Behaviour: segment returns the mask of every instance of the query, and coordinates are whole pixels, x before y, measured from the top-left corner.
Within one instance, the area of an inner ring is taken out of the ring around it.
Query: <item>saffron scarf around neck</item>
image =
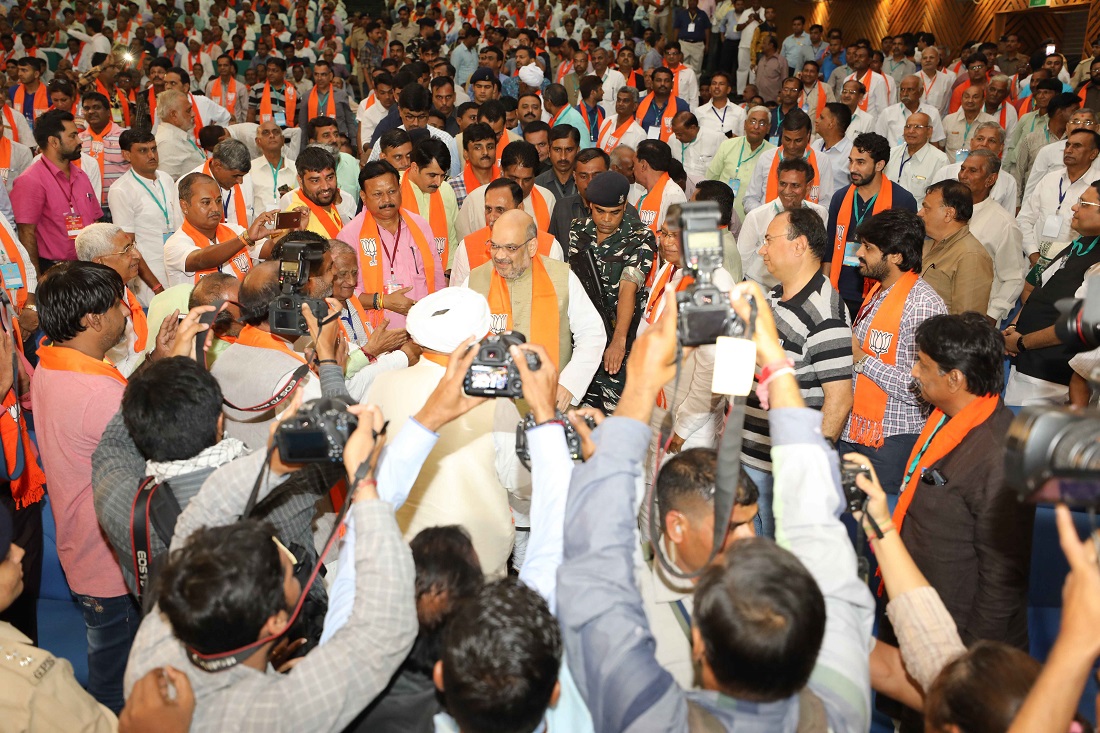
[[[290,83],[284,81],[284,109],[287,127],[295,127],[297,121],[295,116],[297,100],[297,91]],[[260,124],[274,118],[273,105],[271,95],[271,87],[270,82],[265,82],[259,107],[260,117]]]
[[[245,325],[236,339],[238,344],[280,352],[291,356],[302,363],[306,363],[304,356],[293,350],[286,341],[270,333],[250,325]]]
[[[384,293],[383,260],[378,254],[385,251],[377,222],[372,214],[364,209],[363,220],[359,234],[360,247],[359,254],[360,271],[365,293]],[[401,210],[399,214],[404,225],[408,229],[422,260],[428,293],[435,292],[436,286],[434,279],[434,254],[419,225],[412,221],[408,212]],[[371,311],[371,325],[376,326],[382,321],[382,311]],[[396,254],[399,245],[398,241],[394,250]]]
[[[342,219],[334,204],[330,204],[327,208],[321,207],[302,194],[300,189],[294,193],[291,204],[291,209],[298,203],[306,206],[309,210],[312,218],[319,222],[327,234],[329,239],[335,239],[343,226]]]
[[[870,323],[861,345],[863,351],[892,366],[896,364],[899,331],[906,301],[910,292],[919,279],[919,272],[905,272],[893,285],[883,299]],[[857,374],[848,437],[848,441],[871,447],[881,447],[884,442],[884,420],[888,397],[887,393],[864,373]],[[865,298],[856,322],[864,315],[862,311],[869,307],[881,289],[881,283],[877,283]]]
[[[307,102],[307,107],[309,119],[313,119],[318,116],[319,102],[319,94],[318,90],[315,86],[310,92]],[[335,90],[330,86],[325,105],[325,115],[334,119],[336,115]]]
[[[838,213],[836,232],[833,247],[832,260],[830,264],[830,279],[834,288],[838,288],[839,279],[842,268],[849,231],[851,224],[854,202],[857,188],[853,183],[847,190]],[[892,207],[892,193],[893,183],[883,175],[881,179],[881,185],[873,206],[872,215],[888,210]]]
[[[501,170],[499,164],[494,164],[491,170],[490,180],[484,184],[479,181],[470,162],[468,160],[463,170],[463,180],[466,188],[467,194],[471,193],[478,188],[501,177]]]
[[[820,175],[816,155],[812,148],[807,148],[804,158],[813,168],[814,174],[806,199],[814,203],[819,203],[820,193]],[[775,200],[778,196],[778,166],[782,156],[782,150],[780,147],[773,158],[766,186],[765,203]]]
[[[131,317],[131,323],[136,337],[133,347],[133,353],[139,353],[145,350],[148,339],[148,325],[147,318],[140,302],[130,289],[126,287],[125,292],[126,299],[130,309]]]
[[[35,120],[49,108],[49,100],[45,84],[40,82],[37,90],[35,91],[32,104],[32,116]],[[13,101],[15,107],[22,113],[24,109],[26,89],[24,84],[19,84],[16,89]]]
[[[463,240],[467,255],[468,264],[471,271],[489,261],[491,257],[488,245],[488,241],[491,234],[491,228],[487,226],[470,234]],[[549,257],[556,239],[546,231],[540,231],[537,236],[538,246],[538,254]]]
[[[946,416],[939,408],[934,409],[910,453],[906,466],[914,466],[902,491],[893,515],[894,526],[900,534],[907,511],[920,484],[923,470],[931,466],[952,452],[972,430],[990,418],[1000,404],[1000,396],[995,394],[978,397],[937,429]]]
[[[428,195],[429,203],[429,209],[426,216],[419,209],[419,200],[414,189],[415,185],[406,171],[402,181],[402,209],[418,214],[427,220],[432,231],[436,250],[440,257],[444,270],[446,270],[450,255],[449,246],[449,226],[441,192],[438,189]]]
[[[672,120],[675,116],[677,112],[677,106],[675,92],[669,98],[665,108],[663,111],[659,122],[660,126],[660,140],[667,142],[672,133]],[[643,99],[636,112],[635,116],[641,126],[654,99],[654,94],[649,94]]]
[[[201,249],[238,238],[234,231],[223,224],[219,224],[216,230],[215,239],[213,243],[203,234],[193,227],[186,219],[182,224],[181,231],[193,240],[196,246]],[[242,280],[247,272],[251,269],[251,256],[247,247],[243,246],[229,261],[237,277]],[[194,272],[194,280],[196,284],[206,275],[221,271],[217,267]]]
[[[55,345],[38,348],[39,367],[55,371],[65,371],[107,377],[123,385],[127,384],[126,378],[112,365],[106,361],[94,359],[73,348]]]
[[[531,268],[532,278],[532,298],[531,302],[529,342],[538,344],[544,347],[556,368],[560,363],[559,340],[560,322],[557,297],[553,284],[540,257],[536,255],[532,260]],[[491,277],[488,298],[490,313],[507,315],[505,330],[513,330],[513,318],[509,284],[497,272],[494,267]]]

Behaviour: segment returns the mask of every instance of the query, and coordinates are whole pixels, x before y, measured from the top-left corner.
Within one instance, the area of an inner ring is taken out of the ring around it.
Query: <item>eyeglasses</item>
[[[1087,120],[1085,121],[1080,121],[1072,124],[1074,124],[1079,127],[1096,127],[1099,123],[1097,121]]]
[[[764,235],[765,244],[769,245],[773,239],[782,239],[786,241],[789,238],[785,235]]]
[[[971,71],[982,71],[986,70],[986,69],[985,65],[979,65],[981,64],[977,65],[973,65],[967,68]]]
[[[491,240],[488,243],[490,252],[494,252],[499,250],[503,250],[508,253],[513,254],[517,252],[526,246],[530,240],[516,244],[499,244],[495,243]]]
[[[770,126],[770,120],[749,120],[746,124],[751,127],[766,127]]]
[[[1082,206],[1086,206],[1100,208],[1100,203],[1095,203],[1086,201],[1082,199],[1078,199],[1077,205]]]
[[[933,126],[930,125],[916,124],[905,124],[904,129],[908,131],[914,130],[929,129]]]
[[[106,256],[128,256],[134,251],[136,247],[136,243],[130,243],[124,247],[121,251],[112,253]]]

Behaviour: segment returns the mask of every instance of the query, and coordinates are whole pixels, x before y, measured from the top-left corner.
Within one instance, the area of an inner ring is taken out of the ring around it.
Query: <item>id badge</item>
[[[5,288],[9,290],[16,290],[21,289],[25,286],[17,263],[5,263],[0,265],[0,275],[3,279]]]
[[[960,163],[964,161],[969,155],[969,149],[963,148],[956,151],[955,158],[955,162]]]
[[[692,22],[688,24],[686,33],[694,33],[695,31],[696,23]]]
[[[845,266],[849,266],[858,267],[860,264],[859,259],[856,253],[861,246],[859,242],[853,241],[849,241],[845,243],[845,250],[842,264]]]
[[[391,279],[386,283],[385,288],[385,294],[390,294],[404,287],[403,285],[395,280]]]
[[[84,227],[81,215],[74,212],[64,216],[67,235],[70,239],[75,239],[80,233]]]
[[[777,135],[773,135],[768,138],[770,143],[778,147],[780,142],[780,137]]]
[[[1041,232],[1041,237],[1055,239],[1061,235],[1063,221],[1061,217],[1055,214],[1047,216],[1044,220],[1043,226]]]
[[[730,179],[729,184],[734,196],[735,200],[739,192],[741,181],[735,178],[736,179]]]
[[[648,139],[655,140],[659,140],[661,132],[660,125],[659,121],[647,130],[647,135]]]
[[[278,126],[286,128],[286,116],[284,111],[274,112],[274,121]]]

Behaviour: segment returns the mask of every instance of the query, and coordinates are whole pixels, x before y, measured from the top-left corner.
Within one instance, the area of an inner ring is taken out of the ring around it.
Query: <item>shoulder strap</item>
[[[157,491],[167,483],[158,483],[151,477],[145,477],[135,494],[130,517],[131,545],[138,600],[144,595],[149,581],[151,565],[153,561],[151,543],[152,532],[156,531],[157,535],[166,546],[170,545],[176,521],[181,511],[179,505],[170,489],[162,492]]]
[[[223,404],[232,409],[244,412],[262,413],[274,408],[286,401],[309,372],[309,364],[301,364],[293,373],[291,377],[281,390],[269,399],[262,403],[249,407],[239,407],[223,397]]]

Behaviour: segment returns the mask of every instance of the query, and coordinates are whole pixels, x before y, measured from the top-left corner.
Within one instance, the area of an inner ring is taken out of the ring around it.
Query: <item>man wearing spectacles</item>
[[[1063,93],[1056,96],[1047,107],[1048,124],[1045,130],[1026,134],[1020,142],[1016,150],[1016,164],[1013,173],[1018,185],[1018,190],[1025,191],[1027,183],[1030,179],[1030,174],[1038,154],[1044,147],[1067,140],[1070,133],[1070,122],[1080,106],[1080,100],[1075,94]],[[1096,132],[1094,125],[1077,123],[1073,129],[1091,129]],[[1065,144],[1060,147],[1064,152]]]
[[[1089,130],[1100,133],[1100,114],[1096,111],[1087,107],[1083,107],[1074,112],[1066,128],[1066,138],[1042,147],[1037,153],[1026,183],[1023,193],[1023,198],[1029,196],[1038,182],[1051,170],[1062,165],[1063,155],[1068,138],[1074,132],[1081,129]]]
[[[903,143],[892,149],[885,174],[889,179],[911,193],[916,201],[918,210],[925,195],[925,189],[935,177],[939,169],[947,165],[948,161],[946,155],[930,143],[933,132],[932,120],[929,115],[922,111],[910,115],[906,120],[903,130]]]
[[[887,139],[892,147],[905,143],[903,132],[910,116],[919,113],[927,116],[931,127],[929,140],[938,146],[942,146],[946,136],[943,127],[939,111],[932,105],[921,100],[922,87],[920,78],[914,74],[902,78],[899,88],[899,103],[890,105],[878,118],[875,131]]]
[[[976,52],[965,59],[967,75],[965,81],[957,82],[952,92],[949,108],[949,113],[956,113],[963,105],[963,94],[970,88],[980,88],[984,93],[987,83],[988,62],[984,54]]]
[[[545,348],[558,369],[557,408],[563,411],[579,404],[601,362],[607,338],[602,319],[579,280],[565,263],[541,253],[546,235],[537,231],[533,218],[517,207],[500,215],[489,228],[490,236],[486,243],[489,259],[473,269],[466,279],[456,284],[482,294],[489,302],[493,332],[517,331],[526,335],[528,343],[536,343]]]

